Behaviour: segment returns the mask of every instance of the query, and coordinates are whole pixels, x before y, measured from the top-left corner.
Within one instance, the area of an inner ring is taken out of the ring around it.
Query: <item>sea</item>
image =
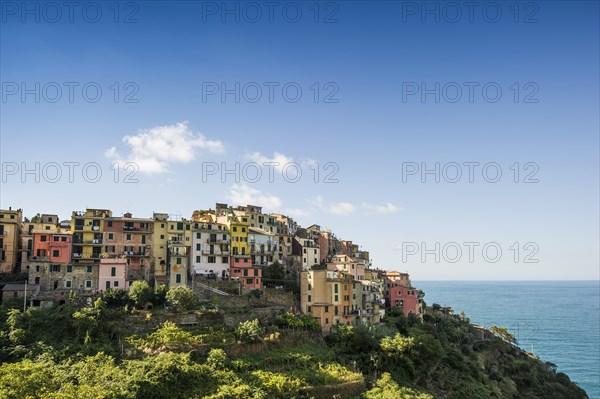
[[[552,362],[574,382],[586,391],[590,399],[600,399],[600,281],[412,281],[413,285],[426,293],[424,299],[428,306],[434,303],[453,308],[458,315],[462,310],[472,323],[490,327],[495,325],[505,327],[514,334],[520,347],[533,353],[544,361]]]

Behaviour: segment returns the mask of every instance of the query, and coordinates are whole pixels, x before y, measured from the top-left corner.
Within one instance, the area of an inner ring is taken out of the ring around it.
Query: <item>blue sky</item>
[[[239,7],[239,23],[234,14],[222,15],[222,2],[122,2],[117,17],[109,3],[92,3],[84,11],[62,9],[60,19],[42,3],[30,2],[34,14],[23,14],[20,2],[2,2],[0,45],[2,185],[0,207],[22,207],[28,217],[42,211],[68,217],[71,211],[91,207],[109,208],[118,214],[128,210],[141,217],[157,211],[189,216],[194,209],[214,207],[214,202],[242,203],[247,200],[294,216],[303,226],[318,223],[370,250],[375,267],[410,271],[414,279],[599,279],[598,241],[599,17],[598,2],[520,2],[517,16],[510,3],[482,2],[469,22],[469,10],[461,5],[459,22],[445,3],[427,3],[441,14],[422,14],[422,2],[357,2],[283,2],[274,9],[272,23],[263,4],[259,21],[252,24],[253,10],[244,3],[229,2],[227,7]],[[272,161],[297,162],[303,175],[298,183],[286,182],[279,169],[270,183],[266,167],[257,183],[232,176],[202,176],[203,167]],[[432,175],[401,176],[408,164],[433,168],[436,162],[450,172],[452,163],[461,165],[462,177],[457,183],[435,182]],[[137,163],[136,183],[124,184],[125,171],[121,170],[117,180],[110,166],[113,161]],[[81,173],[82,164],[99,164],[103,176],[95,183],[86,182]],[[482,165],[491,163],[503,173],[498,183],[486,182],[481,173]],[[439,103],[433,95],[408,95],[406,90],[422,85],[432,90],[439,83]],[[52,172],[51,161],[61,165],[62,177],[55,183],[41,172]],[[502,250],[501,257],[483,256],[481,248],[490,243]],[[40,162],[40,182],[32,175],[21,176],[22,163],[30,169]],[[221,101],[221,83],[231,90],[238,82],[240,102],[230,93]],[[473,182],[468,182],[466,162],[478,162]],[[430,254],[422,258],[423,248],[433,249],[439,243],[439,263]],[[72,183],[65,162],[79,162]],[[338,183],[324,183],[325,175],[335,169]],[[476,242],[473,262],[469,262],[467,242]],[[527,173],[535,171],[536,183],[523,183]],[[464,251],[455,263],[453,249],[458,245]],[[303,93],[297,102],[291,102],[298,86]],[[461,88],[461,99],[453,103],[456,87]],[[513,182],[516,162],[520,171],[518,183]],[[474,87],[472,103],[468,99],[468,83]],[[409,255],[412,243],[418,243],[418,253]],[[495,89],[499,87],[503,95],[494,103]],[[320,169],[318,183],[314,183],[314,167]],[[258,85],[263,97],[253,103]],[[268,98],[268,85],[274,88],[272,102]],[[217,87],[219,92],[211,96],[206,90]],[[92,103],[98,86],[103,93]],[[23,86],[33,92],[21,97]],[[292,24],[297,9],[303,14]],[[538,263],[523,262],[528,255]],[[75,88],[70,102],[68,86]],[[96,8],[102,13],[94,24]],[[17,175],[8,173],[17,165]]]

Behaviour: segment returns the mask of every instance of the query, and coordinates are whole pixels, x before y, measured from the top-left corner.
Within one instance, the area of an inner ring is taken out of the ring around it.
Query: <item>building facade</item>
[[[22,212],[21,209],[15,210],[10,209],[6,210],[0,210],[0,273],[10,273],[17,272],[20,265],[21,247]]]

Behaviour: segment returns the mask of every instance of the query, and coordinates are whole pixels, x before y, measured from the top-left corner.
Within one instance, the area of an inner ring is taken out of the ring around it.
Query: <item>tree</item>
[[[164,304],[166,300],[166,295],[168,291],[168,287],[164,284],[160,284],[155,286],[154,291],[154,302],[153,300],[154,305],[155,305],[159,306]]]
[[[282,283],[285,278],[285,268],[277,260],[263,269],[264,275],[263,280],[267,286],[272,287],[278,285],[282,285]]]
[[[110,289],[110,288],[102,292],[102,298],[108,307],[122,307],[126,305],[129,300],[129,295],[127,291],[122,289]]]
[[[146,281],[136,281],[131,284],[128,292],[129,298],[134,304],[137,307],[144,307],[148,302],[152,302],[154,298],[154,292],[151,288]]]
[[[235,330],[235,334],[240,341],[244,343],[248,343],[257,342],[262,340],[262,335],[264,334],[264,330],[260,326],[258,319],[254,319],[243,322],[238,325]]]
[[[206,364],[211,368],[215,370],[225,370],[227,363],[227,354],[223,349],[219,348],[212,348],[209,352],[207,357]]]
[[[177,311],[181,311],[195,309],[198,305],[198,298],[193,291],[189,288],[180,286],[169,289],[166,295],[166,300],[169,307]]]
[[[383,373],[382,377],[377,381],[372,389],[363,394],[363,399],[434,399],[431,395],[409,388],[401,387],[394,381],[389,373]]]

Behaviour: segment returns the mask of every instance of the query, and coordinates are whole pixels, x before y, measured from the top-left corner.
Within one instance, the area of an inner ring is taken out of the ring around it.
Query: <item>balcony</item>
[[[146,252],[124,251],[123,254],[125,256],[138,257],[142,257],[149,256]]]
[[[49,257],[47,256],[32,256],[28,259],[31,261],[49,261]]]
[[[219,255],[217,256],[223,255],[227,256],[230,255],[230,251],[228,250],[215,250],[211,251],[208,249],[204,249],[201,251],[203,255]]]
[[[206,238],[206,243],[223,244],[229,244],[230,242],[230,240],[229,239],[209,238],[207,240]]]
[[[141,227],[127,226],[123,226],[123,231],[126,232],[131,232],[148,233],[152,232],[152,229],[149,227]]]
[[[72,255],[74,259],[78,259],[82,258],[82,254],[80,253],[73,253]]]
[[[95,239],[93,240],[88,240],[84,241],[84,244],[91,245],[101,245],[103,244],[103,240],[101,239]]]

